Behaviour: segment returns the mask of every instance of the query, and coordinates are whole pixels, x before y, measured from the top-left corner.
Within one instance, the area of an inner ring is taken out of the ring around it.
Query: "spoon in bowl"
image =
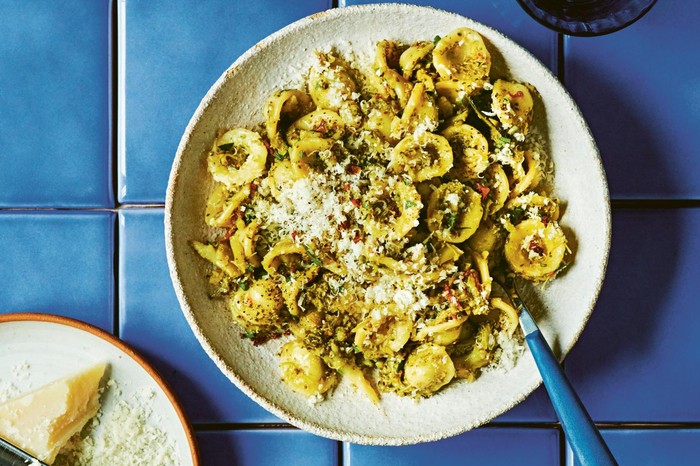
[[[532,354],[552,403],[570,446],[582,466],[617,466],[617,463],[585,408],[583,404],[577,395],[528,309],[520,297],[515,284],[510,289],[511,298],[518,312],[520,325],[524,333],[526,342]]]

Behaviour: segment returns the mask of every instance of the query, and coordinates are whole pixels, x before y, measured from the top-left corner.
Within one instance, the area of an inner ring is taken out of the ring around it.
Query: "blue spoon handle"
[[[525,334],[525,338],[540,372],[546,389],[565,433],[568,443],[582,466],[617,466],[617,463],[579,398],[564,373],[561,367],[539,329],[528,311],[523,306],[520,313],[520,322]]]

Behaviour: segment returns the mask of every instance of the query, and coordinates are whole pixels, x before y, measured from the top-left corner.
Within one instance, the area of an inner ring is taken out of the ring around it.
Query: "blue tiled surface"
[[[181,133],[203,94],[231,62],[255,42],[300,17],[331,7],[331,0],[244,2],[240,0],[173,1],[121,0],[65,0],[59,3],[33,1],[0,3],[0,312],[40,311],[77,318],[117,334],[145,355],[171,384],[195,427],[203,465],[302,465],[521,464],[574,466],[572,454],[560,451],[560,431],[546,392],[541,388],[521,404],[480,429],[434,443],[403,447],[372,447],[340,443],[280,426],[281,421],[249,400],[222,375],[200,347],[180,311],[169,278],[164,250],[162,207],[138,208],[143,203],[162,205],[169,171]],[[563,65],[565,83],[579,103],[600,145],[613,199],[621,201],[613,210],[613,242],[606,282],[591,320],[564,367],[595,420],[612,424],[602,432],[621,465],[694,465],[700,455],[700,375],[698,365],[700,246],[700,164],[694,150],[695,133],[700,126],[700,55],[688,49],[700,39],[695,19],[700,16],[700,4],[689,0],[658,3],[647,16],[624,31],[600,38],[564,38],[563,63],[557,64],[557,39],[508,0],[419,0],[413,2],[453,11],[499,29],[534,53],[553,71]],[[123,36],[109,27],[113,11],[126,10],[126,89],[111,82],[111,42]],[[126,99],[126,143],[115,173],[111,152],[113,109],[109,105],[118,93]],[[113,178],[118,184],[115,206]],[[339,0],[341,6],[360,2]]]
[[[381,447],[344,444],[344,466],[377,466],[381,465],[404,466],[450,466],[459,464],[499,466],[513,465],[524,466],[554,466],[560,464],[560,446],[558,429],[512,428],[480,428],[452,438],[432,443],[399,447]]]
[[[0,207],[68,206],[73,207],[107,207],[113,205],[111,164],[110,53],[110,0],[66,0],[59,2],[0,2],[0,129]]]
[[[700,160],[697,156],[696,138],[700,122],[700,55],[687,48],[698,41],[697,19],[700,15],[700,2],[693,0],[678,0],[671,2],[661,1],[646,15],[627,29],[611,35],[598,38],[571,38],[567,40],[565,81],[589,122],[601,150],[613,198],[700,198]]]
[[[626,429],[607,429],[602,432],[603,436],[619,464],[623,465],[646,466],[697,466],[700,456],[700,430],[696,428],[692,429],[683,428],[681,429],[642,429],[638,430]],[[580,462],[570,459],[566,465],[580,466]]]
[[[127,0],[126,5],[126,134],[125,153],[119,156],[118,201],[125,203],[163,203],[170,169],[181,137],[188,122],[205,93],[224,71],[245,51],[263,38],[295,20],[330,7],[330,0],[308,0],[291,5],[274,0],[244,1],[207,0],[194,2],[187,0]]]
[[[276,418],[260,407],[241,392],[222,374],[200,346],[182,314],[170,280],[165,253],[162,209],[126,209],[119,212],[119,307],[120,337],[146,355],[169,382],[182,401],[193,423],[281,422]]]
[[[540,386],[525,400],[492,421],[496,423],[503,422],[554,422],[557,420],[556,415],[553,409],[548,395],[544,387]]]
[[[113,250],[114,244],[114,213],[74,212],[39,212],[5,211],[0,213],[0,312],[40,312],[60,315],[82,320],[108,331],[113,330],[114,302]]]
[[[700,230],[700,208],[667,210],[615,210],[613,217],[613,240],[607,276],[597,308],[578,342],[566,360],[566,370],[594,419],[601,421],[664,422],[688,421],[693,422],[700,420],[700,371],[696,370],[700,356],[700,347],[696,343],[700,334],[700,317],[698,313],[700,298],[700,242],[697,235]]]
[[[319,437],[294,429],[268,429],[266,430],[246,430],[234,432],[203,432],[198,434],[202,465],[211,466],[280,466],[338,466],[338,456],[339,446],[337,442]]]

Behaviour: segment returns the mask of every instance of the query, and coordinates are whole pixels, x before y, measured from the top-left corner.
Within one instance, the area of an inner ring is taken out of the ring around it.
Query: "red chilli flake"
[[[293,232],[292,230],[291,236],[294,242],[296,243],[299,235],[297,231],[295,229]]]
[[[529,250],[530,250],[541,256],[544,254],[544,250],[542,246],[538,244],[535,240],[534,240],[530,242],[529,246]]]
[[[274,155],[275,151],[276,150],[272,149],[270,144],[268,140],[266,139],[262,139],[263,143],[266,148],[269,155]]]
[[[546,227],[550,221],[549,217],[547,216],[543,216],[541,218],[542,222]]]
[[[343,185],[343,189],[346,191],[350,191],[351,187],[349,183],[346,183]]]
[[[346,166],[345,171],[348,174],[355,175],[360,173],[362,169],[358,166],[356,165],[350,164]]]
[[[361,200],[359,199],[350,199],[350,202],[356,207],[360,207],[362,204]]]
[[[509,93],[509,96],[514,99],[521,98],[524,96],[523,92],[521,91],[519,91],[515,93]]]
[[[352,238],[353,243],[358,243],[361,239],[361,235],[359,230],[355,230],[353,240]]]
[[[489,187],[482,185],[479,183],[475,183],[475,187],[477,191],[481,194],[481,201],[485,200],[490,192],[491,189]]]
[[[287,331],[282,333],[277,332],[273,333],[263,333],[255,334],[251,340],[254,346],[258,346],[267,342],[271,340],[275,340],[280,338],[283,336],[287,336],[291,333]]]
[[[340,222],[339,225],[338,225],[341,230],[346,230],[350,228],[350,222],[347,220]]]
[[[469,276],[473,278],[474,280],[474,284],[476,285],[476,289],[480,291],[481,293],[481,281],[479,278],[479,274],[473,269],[469,269]]]
[[[443,294],[448,302],[459,310],[462,310],[462,307],[452,292],[451,288],[450,288],[449,284],[445,284]]]
[[[221,239],[220,242],[224,242],[228,240],[229,240],[232,235],[236,230],[236,228],[237,227],[233,226],[229,228]]]

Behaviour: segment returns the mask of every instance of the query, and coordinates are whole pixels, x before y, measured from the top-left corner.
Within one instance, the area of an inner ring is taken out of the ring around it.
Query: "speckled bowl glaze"
[[[610,242],[610,214],[607,184],[595,142],[576,104],[549,70],[524,49],[495,30],[461,16],[429,8],[395,4],[382,4],[335,9],[300,20],[273,34],[245,53],[218,79],[204,97],[184,132],[172,169],[167,192],[165,226],[167,257],[174,286],[184,314],[201,344],[223,373],[239,388],[266,409],[290,423],[318,435],[356,443],[382,445],[397,445],[431,441],[453,436],[483,424],[521,402],[542,382],[530,354],[526,352],[511,371],[487,371],[474,383],[455,382],[431,398],[418,401],[385,394],[377,407],[347,384],[341,384],[329,399],[314,406],[281,383],[274,343],[256,347],[240,337],[241,329],[233,324],[221,301],[208,298],[204,263],[189,244],[192,239],[205,239],[210,233],[203,222],[208,180],[205,158],[218,128],[257,125],[263,121],[263,103],[275,89],[295,85],[314,51],[334,45],[343,50],[351,49],[362,55],[371,54],[372,44],[382,39],[429,40],[461,26],[471,27],[484,37],[493,57],[492,77],[506,76],[533,84],[541,94],[534,125],[548,138],[549,152],[555,163],[555,195],[562,199],[562,221],[575,254],[569,270],[547,286],[533,288],[528,300],[547,339],[562,359],[578,339],[594,307],[604,277]]]

